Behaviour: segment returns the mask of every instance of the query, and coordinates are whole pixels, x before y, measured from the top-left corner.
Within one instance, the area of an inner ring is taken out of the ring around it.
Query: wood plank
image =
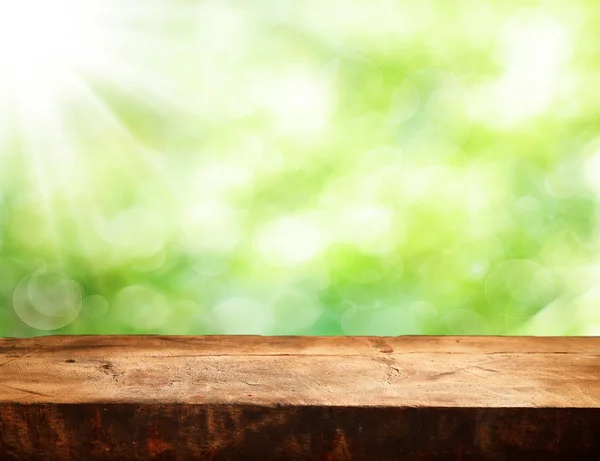
[[[56,336],[27,339],[0,339],[0,459],[52,460],[111,459],[285,459],[530,460],[600,460],[600,338],[492,337],[268,337]]]

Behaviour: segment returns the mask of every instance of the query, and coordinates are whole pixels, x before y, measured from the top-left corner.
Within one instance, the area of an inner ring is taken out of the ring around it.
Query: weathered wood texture
[[[435,337],[357,338],[265,337],[166,337],[150,336],[62,337],[26,339],[0,339],[0,460],[174,459],[225,460],[312,459],[335,460],[600,460],[600,338]]]

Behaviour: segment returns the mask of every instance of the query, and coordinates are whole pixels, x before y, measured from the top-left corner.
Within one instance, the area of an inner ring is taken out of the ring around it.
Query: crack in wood
[[[52,396],[39,392],[33,391],[26,389],[1,383],[0,382],[0,386],[4,387],[5,388],[22,392],[27,394],[41,396],[50,398]]]
[[[42,349],[41,347],[36,349],[30,350],[1,364],[0,363],[0,368],[1,368],[8,365],[9,364],[20,360],[28,355],[33,354],[38,352]]]

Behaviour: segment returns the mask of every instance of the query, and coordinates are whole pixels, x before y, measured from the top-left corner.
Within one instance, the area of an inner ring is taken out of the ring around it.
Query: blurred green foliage
[[[600,4],[592,1],[378,0],[233,1],[93,0],[27,0],[26,4],[47,10],[31,25],[33,10],[1,5],[5,28],[21,20],[27,25],[0,34],[0,336],[96,333],[386,335],[419,334],[492,334],[591,335],[600,333],[600,221],[600,92],[595,90],[600,74]]]

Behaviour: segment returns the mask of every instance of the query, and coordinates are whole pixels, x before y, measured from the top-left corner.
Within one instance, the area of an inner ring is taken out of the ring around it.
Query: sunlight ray
[[[40,134],[46,125],[39,116],[38,107],[28,104],[26,113],[20,108],[17,112],[17,128],[19,135],[18,151],[22,154],[28,173],[31,175],[29,189],[33,189],[36,193],[26,199],[28,200],[39,201],[43,215],[48,223],[53,255],[56,261],[62,261],[62,249],[63,241],[52,200],[53,191],[52,176],[48,174],[51,168],[47,157],[44,153],[45,147]]]
[[[24,0],[17,5],[0,5],[0,100],[0,149],[4,152],[9,139],[10,118],[15,117],[19,144],[16,153],[24,163],[29,185],[29,199],[40,203],[39,209],[49,228],[46,238],[52,247],[53,258],[59,261],[64,258],[66,245],[73,243],[82,250],[89,264],[93,263],[90,222],[104,221],[104,213],[99,210],[91,187],[97,187],[89,174],[95,166],[110,168],[107,155],[126,168],[139,170],[139,159],[149,167],[155,180],[159,180],[174,197],[181,195],[169,175],[168,163],[164,154],[143,146],[129,130],[105,99],[89,82],[103,82],[110,91],[122,91],[132,100],[142,101],[157,111],[172,113],[193,112],[193,107],[186,105],[183,91],[172,78],[169,64],[184,55],[191,57],[196,50],[178,35],[164,34],[165,27],[176,23],[191,24],[194,8],[187,2],[176,1],[181,8],[175,8],[172,1],[160,0],[108,0],[102,3],[91,0],[57,0],[50,5],[42,0]],[[126,150],[103,149],[103,143],[91,146],[85,136],[92,130],[99,134],[94,139],[122,143]],[[69,222],[58,222],[56,211],[62,207],[68,212]],[[84,113],[80,120],[73,120],[74,108]]]
[[[156,179],[164,183],[173,194],[177,194],[174,181],[169,178],[167,162],[163,153],[158,152],[154,152],[141,144],[139,140],[134,137],[107,103],[95,94],[85,81],[72,76],[69,80],[74,97],[85,110],[90,111],[89,115],[94,121],[96,127],[100,126],[105,136],[109,136],[114,139],[115,135],[126,141],[127,145],[131,146],[131,151],[144,161],[153,171],[156,175]]]
[[[60,113],[51,114],[41,106],[40,111],[36,113],[37,117],[33,118],[31,111],[22,126],[23,137],[27,142],[27,158],[34,163],[37,174],[35,182],[43,187],[42,195],[44,216],[51,222],[55,251],[54,263],[63,266],[74,253],[75,247],[81,254],[89,271],[89,277],[97,283],[101,283],[96,264],[97,257],[91,250],[89,223],[93,220],[97,212],[94,202],[90,198],[86,185],[87,167],[85,159],[80,153]],[[54,216],[59,209],[66,211],[59,222]]]

